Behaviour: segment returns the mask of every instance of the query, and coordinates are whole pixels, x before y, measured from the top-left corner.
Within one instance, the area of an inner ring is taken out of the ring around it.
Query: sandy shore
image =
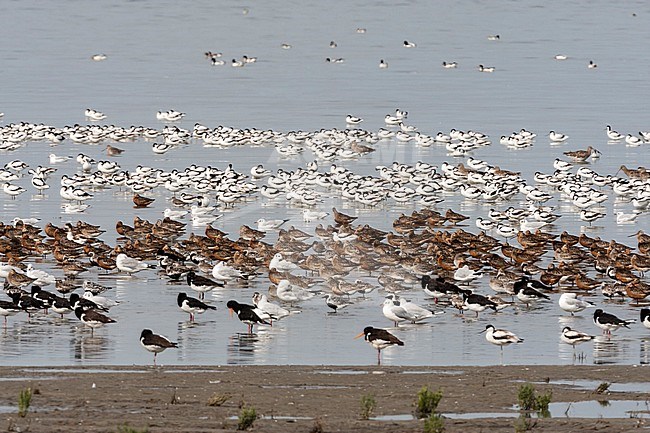
[[[424,422],[416,420],[360,420],[360,398],[371,393],[377,401],[374,416],[408,415],[413,413],[416,393],[424,384],[435,390],[442,388],[444,395],[438,411],[444,414],[487,412],[518,414],[511,408],[517,401],[517,391],[522,381],[533,382],[539,391],[553,390],[553,402],[573,402],[593,400],[638,400],[644,402],[648,395],[641,392],[613,392],[599,396],[592,390],[551,383],[555,381],[582,379],[618,383],[647,382],[648,370],[644,367],[622,366],[582,366],[426,367],[372,367],[254,366],[224,367],[218,366],[164,367],[47,368],[0,367],[3,431],[58,432],[114,432],[124,425],[151,432],[196,432],[235,431],[241,405],[253,406],[262,417],[255,422],[253,432],[311,432],[319,419],[323,432],[422,432]],[[600,419],[570,418],[562,416],[537,420],[533,431],[563,432],[578,431],[633,431],[647,424],[643,418]],[[516,418],[491,417],[476,419],[445,419],[446,432],[513,432]],[[27,418],[18,417],[15,410],[20,390],[28,386],[36,390]],[[207,406],[207,400],[216,393],[230,395],[229,400],[217,407]]]

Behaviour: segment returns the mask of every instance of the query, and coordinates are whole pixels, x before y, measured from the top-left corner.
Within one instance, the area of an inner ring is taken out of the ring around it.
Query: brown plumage
[[[145,197],[139,194],[135,194],[132,199],[132,200],[134,204],[134,208],[144,208],[148,206],[155,201],[155,199],[147,197]]]
[[[333,206],[332,210],[335,222],[338,225],[348,225],[355,221],[358,217],[345,214],[338,211]]]

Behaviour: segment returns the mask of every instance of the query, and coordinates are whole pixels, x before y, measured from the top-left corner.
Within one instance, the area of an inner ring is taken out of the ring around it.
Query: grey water
[[[164,126],[154,117],[157,110],[177,109],[188,114],[178,125],[189,130],[197,121],[207,126],[314,131],[324,128],[345,128],[346,113],[365,118],[360,127],[373,131],[384,126],[383,117],[398,108],[409,110],[408,122],[429,135],[455,128],[488,133],[493,145],[476,150],[472,156],[518,172],[531,182],[535,171],[553,172],[552,161],[566,151],[595,146],[604,156],[588,166],[600,174],[614,174],[620,165],[649,165],[648,143],[636,148],[606,141],[605,124],[627,134],[650,128],[646,110],[649,93],[647,47],[650,6],[647,2],[574,1],[438,2],[416,1],[384,2],[358,1],[305,2],[171,1],[129,1],[83,2],[68,0],[60,2],[0,2],[0,83],[1,125],[24,121],[59,126],[87,123],[83,110],[93,107],[109,116],[102,124]],[[82,277],[114,287],[107,295],[122,302],[109,313],[117,322],[90,334],[72,315],[62,319],[38,314],[29,321],[22,315],[10,318],[8,327],[0,332],[0,365],[139,365],[152,363],[152,355],[139,346],[140,329],[147,327],[180,343],[157,357],[160,364],[301,364],[363,365],[375,363],[376,352],[361,340],[352,340],[366,325],[388,328],[405,342],[405,346],[383,350],[384,365],[599,364],[650,364],[650,331],[637,324],[576,348],[581,358],[559,340],[559,331],[567,325],[599,336],[588,311],[571,318],[557,308],[557,295],[533,311],[510,309],[498,314],[482,314],[478,320],[457,317],[452,310],[421,325],[405,325],[395,330],[381,312],[382,293],[376,291],[336,314],[329,314],[323,300],[317,297],[300,305],[301,312],[247,336],[245,325],[228,316],[225,304],[230,298],[249,303],[253,291],[265,292],[269,285],[264,275],[247,285],[235,284],[207,297],[216,308],[191,323],[175,302],[178,291],[192,292],[186,284],[171,284],[151,270],[130,276],[92,271]],[[58,165],[45,196],[38,196],[26,177],[15,182],[29,190],[15,200],[0,194],[2,222],[29,216],[60,224],[81,219],[108,230],[101,238],[114,245],[116,220],[129,224],[135,215],[151,221],[161,218],[170,194],[155,190],[156,201],[150,209],[133,210],[130,194],[115,188],[95,191],[90,209],[78,216],[63,214],[57,186],[61,176],[79,171],[74,160]],[[295,158],[281,158],[271,147],[208,149],[195,142],[164,155],[153,155],[150,142],[118,143],[127,152],[113,159],[128,171],[141,164],[168,170],[185,168],[194,163],[224,168],[229,162],[241,173],[260,163],[271,169],[296,169],[315,158],[309,151]],[[552,229],[634,244],[628,236],[649,226],[648,213],[641,214],[634,225],[616,225],[615,211],[631,212],[631,204],[611,198],[605,204],[607,216],[590,227],[557,198],[550,201],[564,214]],[[434,164],[464,162],[437,146],[426,148],[391,141],[377,143],[377,151],[356,161],[333,161],[358,173],[376,175],[375,166],[424,161]],[[300,208],[260,198],[224,211],[216,226],[236,238],[240,224],[252,225],[259,218],[290,218],[289,224],[312,233],[316,223],[303,223]],[[0,163],[21,159],[31,166],[48,165],[48,154],[73,155],[83,152],[97,159],[108,159],[99,147],[66,142],[54,147],[36,141],[11,152],[0,152]],[[362,208],[333,195],[321,206],[327,211],[333,206],[360,217],[358,222],[389,230],[393,218],[421,207],[412,203]],[[525,342],[500,352],[477,333],[490,323],[516,332]],[[484,216],[492,205],[467,201],[455,194],[445,194],[439,210],[450,208],[473,217]],[[499,144],[499,137],[523,128],[539,134],[533,147],[514,151]],[[636,318],[639,309],[624,303],[609,303],[599,295],[589,298],[618,316]],[[204,51],[222,52],[226,65],[213,67],[204,57]],[[550,129],[570,135],[569,141],[552,146],[546,137]],[[256,56],[259,61],[242,68],[229,67],[230,58]],[[417,287],[403,295],[423,305],[432,304]],[[63,274],[47,260],[34,265],[61,278]],[[481,293],[489,292],[486,276],[472,286]],[[495,66],[495,73],[478,73],[477,65]],[[458,69],[442,69],[441,62],[458,61]],[[93,62],[91,55],[105,53],[106,61]],[[342,64],[326,63],[326,57],[346,59]],[[417,43],[417,48],[403,48],[404,39]],[[377,68],[380,58],[390,64],[386,70]],[[567,61],[553,60],[555,54],[567,54]],[[352,275],[375,283],[375,276]],[[500,34],[500,41],[488,41],[491,34]],[[201,235],[203,227],[187,227]],[[587,69],[590,59],[599,67]],[[477,232],[473,224],[464,229]]]

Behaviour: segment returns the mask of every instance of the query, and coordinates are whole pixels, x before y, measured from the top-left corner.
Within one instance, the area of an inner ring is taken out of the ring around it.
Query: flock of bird
[[[226,61],[222,59],[224,53],[217,51],[206,51],[204,54],[205,58],[210,61],[211,66],[222,66],[226,64]],[[239,59],[234,58],[228,63],[233,67],[241,68],[248,64],[257,62],[257,57],[249,57],[244,55]],[[345,58],[341,57],[325,57],[325,63],[341,64],[346,62]],[[479,64],[477,70],[483,73],[491,73],[496,71],[496,67]],[[445,69],[454,69],[459,67],[459,63],[455,61],[442,61],[442,67]],[[402,48],[411,49],[419,47],[414,41],[404,40],[401,44]],[[557,54],[551,58],[557,61],[565,61],[571,58],[567,55],[563,54]],[[487,41],[497,42],[502,40],[500,35],[487,35]],[[383,57],[378,64],[379,69],[388,69],[389,64]],[[586,66],[589,69],[595,69],[599,66],[591,59]],[[284,50],[290,50],[293,46],[288,43],[283,43],[279,46]],[[356,33],[362,35],[367,34],[367,29],[363,28],[357,28]],[[329,48],[334,49],[338,48],[339,44],[332,40],[329,44]]]
[[[0,225],[1,274],[9,300],[0,301],[0,314],[6,318],[24,311],[30,316],[42,311],[63,315],[70,312],[92,330],[114,322],[107,311],[119,304],[101,295],[107,288],[89,278],[79,283],[79,275],[101,270],[131,275],[142,271],[159,272],[160,278],[184,282],[197,298],[179,291],[175,304],[194,321],[196,315],[216,308],[205,301],[205,294],[242,281],[254,287],[251,305],[232,298],[225,306],[253,331],[255,326],[268,326],[289,316],[303,302],[319,296],[333,312],[356,305],[376,290],[383,295],[382,313],[399,331],[399,323],[425,323],[448,308],[479,313],[493,309],[495,322],[510,309],[531,309],[559,294],[559,307],[574,315],[593,305],[576,297],[576,292],[596,299],[629,297],[637,304],[650,294],[644,274],[650,269],[650,236],[638,230],[636,247],[584,234],[554,233],[555,221],[572,213],[589,224],[607,216],[602,205],[614,195],[631,210],[617,214],[616,224],[635,224],[638,218],[646,218],[650,199],[650,174],[645,167],[621,167],[618,173],[597,173],[588,162],[602,156],[594,147],[566,152],[552,164],[554,172],[535,172],[532,183],[520,174],[472,157],[473,152],[492,143],[486,133],[454,130],[427,135],[408,123],[408,112],[398,109],[384,118],[386,126],[374,132],[358,128],[364,119],[351,115],[346,116],[347,129],[284,132],[195,124],[191,131],[176,125],[185,115],[175,110],[159,111],[155,117],[166,124],[161,129],[94,124],[59,127],[23,122],[0,127],[0,148],[5,152],[18,151],[29,143],[103,145],[108,159],[96,160],[83,152],[72,158],[49,154],[50,166],[32,166],[16,158],[0,169],[3,191],[14,201],[28,190],[23,179],[28,177],[36,195],[52,200],[60,199],[64,213],[83,215],[98,196],[105,200],[105,190],[124,189],[132,194],[135,209],[150,207],[158,200],[167,200],[159,219],[153,223],[136,216],[131,226],[119,219],[113,228],[104,228],[81,221],[60,226],[28,217]],[[167,170],[141,164],[129,170],[118,162],[130,142],[151,140],[154,155],[201,145],[204,149],[243,146],[270,146],[285,159],[311,152],[315,159],[291,171],[256,165],[241,173],[231,164],[222,169],[198,164]],[[244,207],[252,200],[273,201],[302,208],[303,222],[317,224],[311,233],[289,226],[291,219],[257,219],[239,227],[238,239],[213,226],[222,209]],[[376,175],[360,175],[344,163],[360,159],[382,146],[444,146],[451,158],[464,158],[460,163],[397,162],[376,167]],[[339,200],[351,209],[402,206],[420,209],[393,219],[391,231],[356,224],[359,217],[323,207],[328,200]],[[448,196],[457,194],[468,202],[481,203],[486,214],[477,217],[469,230],[470,217],[447,208],[439,211]],[[361,335],[378,351],[404,342],[384,328],[366,327]],[[144,348],[156,354],[177,344],[146,328],[139,338]],[[596,308],[593,322],[607,333],[634,323]],[[524,341],[513,333],[490,324],[484,330],[488,342],[501,346]],[[531,146],[538,138],[533,132],[522,130],[501,142],[510,147]],[[560,339],[573,346],[593,338],[589,333],[564,327]],[[422,306],[407,299],[417,285],[435,304]],[[94,122],[106,119],[106,114],[88,108],[84,115]],[[634,145],[607,126],[606,139]],[[568,136],[552,131],[547,135],[551,144],[567,142]],[[114,230],[118,241],[112,246],[100,238],[108,230]],[[547,204],[551,199],[571,208],[563,215]],[[59,180],[59,195],[46,195],[53,178]],[[48,271],[36,268],[36,257],[51,265]],[[647,309],[641,309],[641,323],[650,328]],[[42,289],[53,284],[58,294]],[[59,175],[59,167],[74,170]],[[193,232],[184,235],[190,220]],[[485,279],[493,293],[486,293]],[[73,291],[84,288],[82,297]]]

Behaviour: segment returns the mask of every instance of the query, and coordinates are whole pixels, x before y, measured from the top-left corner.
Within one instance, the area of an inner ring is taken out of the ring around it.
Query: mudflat
[[[3,431],[56,432],[117,432],[126,425],[138,431],[161,432],[215,432],[236,430],[241,407],[255,408],[258,416],[251,431],[269,432],[423,432],[424,421],[413,418],[417,393],[424,385],[433,391],[442,390],[443,395],[437,411],[443,415],[445,432],[507,432],[522,431],[523,422],[516,407],[518,389],[524,383],[532,383],[540,394],[552,390],[552,402],[574,402],[575,409],[549,418],[530,418],[527,426],[534,431],[558,432],[595,431],[615,432],[636,431],[645,426],[650,415],[646,401],[650,387],[647,367],[639,366],[589,366],[408,367],[270,366],[168,366],[148,367],[137,366],[109,367],[0,367],[0,408]],[[580,413],[578,402],[595,401],[604,408],[622,400],[639,402],[634,412],[621,411],[601,418],[588,411]],[[29,413],[23,419],[17,415],[18,395],[27,386],[33,391]],[[371,395],[377,403],[369,421],[361,419],[361,397]],[[598,394],[590,384],[602,382],[635,385]],[[208,406],[211,396],[217,400],[217,406]]]

